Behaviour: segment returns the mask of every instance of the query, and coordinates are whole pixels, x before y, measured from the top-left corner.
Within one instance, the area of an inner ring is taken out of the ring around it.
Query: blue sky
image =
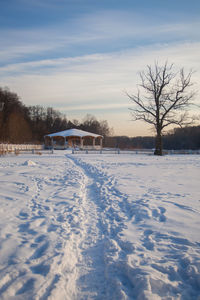
[[[194,80],[199,86],[200,72],[200,1],[169,0],[165,1],[151,0],[142,1],[116,0],[28,0],[0,0],[0,86],[7,86],[18,94],[26,105],[37,105],[52,106],[66,114],[69,119],[81,119],[88,113],[95,115],[99,119],[106,119],[114,129],[114,133],[132,136],[151,134],[150,128],[146,124],[132,122],[129,110],[131,104],[125,95],[125,91],[134,92],[139,81],[138,72],[144,69],[147,64],[153,64],[155,60],[161,64],[166,60],[174,63],[176,68],[185,67],[186,70],[195,69]]]

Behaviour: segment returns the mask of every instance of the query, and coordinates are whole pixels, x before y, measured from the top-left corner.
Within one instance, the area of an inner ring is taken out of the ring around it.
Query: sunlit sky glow
[[[134,136],[151,134],[150,127],[142,123],[132,122],[129,108],[131,103],[124,92],[134,93],[139,82],[138,72],[144,69],[147,64],[154,64],[155,60],[161,64],[167,60],[174,63],[177,69],[185,66],[186,71],[192,68],[196,71],[192,77],[199,87],[200,77],[200,1],[170,0],[165,1],[155,0],[148,1],[124,0],[28,0],[1,0],[0,17],[0,87],[8,87],[19,95],[22,101],[27,105],[36,105],[51,106],[66,114],[68,119],[82,119],[87,113],[95,115],[99,120],[106,119],[116,135],[125,135]]]

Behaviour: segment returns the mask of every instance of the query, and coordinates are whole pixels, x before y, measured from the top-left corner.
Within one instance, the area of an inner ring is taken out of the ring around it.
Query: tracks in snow
[[[124,227],[124,221],[127,217],[126,197],[115,190],[115,182],[113,178],[109,178],[93,167],[71,156],[64,157],[54,157],[51,163],[41,160],[40,166],[31,168],[18,166],[13,169],[14,182],[10,181],[11,187],[20,195],[15,206],[14,198],[10,199],[9,224],[5,226],[4,233],[5,238],[1,241],[1,245],[3,254],[0,269],[0,296],[2,300],[13,299],[25,300],[32,299],[38,300],[57,299],[75,300],[80,299],[111,299],[113,294],[115,299],[120,299],[123,289],[127,290],[125,284],[119,287],[118,282],[119,274],[123,282],[123,276],[120,270],[120,257],[124,259],[127,254],[127,249],[132,246],[121,240],[120,233]],[[15,179],[17,175],[20,184],[16,184]],[[113,263],[118,260],[118,265]]]
[[[78,276],[76,284],[79,289],[75,299],[121,299],[133,296],[132,292],[133,288],[131,280],[125,274],[123,269],[128,267],[125,262],[128,254],[133,251],[133,247],[131,243],[123,241],[121,237],[121,233],[124,228],[124,224],[128,217],[129,206],[126,195],[119,192],[115,187],[115,178],[109,178],[94,167],[73,156],[70,156],[84,179],[83,182],[82,213],[83,217],[82,228],[83,235],[77,247],[81,250],[80,261],[77,267]]]
[[[195,299],[199,288],[198,277],[199,279],[198,270],[194,262],[199,261],[197,257],[198,253],[199,243],[195,244],[184,238],[179,237],[173,232],[167,232],[162,228],[167,220],[166,211],[162,203],[157,206],[148,199],[152,196],[150,193],[143,195],[143,198],[130,200],[127,195],[120,192],[117,188],[117,184],[114,177],[110,176],[101,168],[95,167],[95,164],[86,163],[77,156],[69,156],[75,163],[76,167],[82,172],[87,179],[85,189],[86,200],[84,203],[87,205],[84,210],[88,220],[85,224],[86,228],[85,241],[82,242],[83,248],[81,255],[82,259],[78,269],[80,270],[85,268],[85,276],[79,272],[77,284],[80,288],[80,292],[75,299],[153,299],[152,297],[159,299],[168,299],[168,296],[175,300],[183,292],[183,300],[184,299]],[[129,220],[132,224],[133,232],[137,235],[134,244],[123,240],[122,232]],[[92,233],[90,230],[92,223],[94,225]],[[189,254],[192,248],[193,259]],[[91,243],[84,243],[89,239]],[[84,298],[84,292],[86,290],[86,297]],[[185,286],[183,291],[182,282]],[[95,216],[97,218],[95,223],[94,221]]]
[[[152,299],[152,297],[160,299],[175,299],[184,292],[184,299],[197,299],[199,288],[199,243],[193,243],[189,238],[174,231],[166,231],[168,220],[168,215],[164,206],[167,202],[187,212],[194,211],[189,207],[170,201],[172,193],[162,194],[153,182],[143,184],[143,178],[135,176],[133,183],[141,188],[141,193],[133,193],[128,196],[118,190],[117,177],[122,170],[110,172],[110,165],[101,161],[90,162],[88,158],[84,160],[75,155],[69,155],[65,156],[56,154],[50,158],[35,158],[37,163],[32,169],[19,163],[8,166],[8,171],[4,172],[5,178],[2,182],[1,202],[0,235],[0,299],[5,300],[31,300],[57,300],[116,299]],[[126,234],[131,228],[131,238],[127,237],[133,244],[124,240]],[[3,184],[9,189],[9,197],[3,189]],[[126,224],[131,227],[124,233]],[[115,168],[121,165],[115,162]]]

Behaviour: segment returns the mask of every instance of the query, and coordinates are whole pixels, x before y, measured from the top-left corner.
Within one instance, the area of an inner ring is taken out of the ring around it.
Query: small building
[[[63,131],[46,135],[44,137],[45,148],[63,149],[72,148],[76,148],[85,149],[89,148],[96,149],[101,149],[102,147],[102,142],[103,136],[96,134],[77,129],[71,129]]]

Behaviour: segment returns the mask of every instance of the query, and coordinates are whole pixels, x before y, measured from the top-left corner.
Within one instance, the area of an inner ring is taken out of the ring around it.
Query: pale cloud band
[[[31,56],[36,56],[45,58],[47,56],[55,56],[57,52],[58,57],[65,57],[64,53],[76,53],[79,51],[83,56],[83,48],[87,48],[87,52],[91,47],[93,52],[100,52],[95,50],[95,46],[103,51],[110,52],[112,45],[119,49],[132,48],[139,44],[152,44],[156,41],[169,43],[182,40],[189,41],[199,41],[200,37],[200,32],[199,30],[200,24],[199,20],[192,20],[184,22],[178,22],[170,24],[160,20],[158,24],[150,17],[146,18],[133,12],[121,11],[114,11],[103,11],[90,15],[85,15],[68,20],[56,25],[35,27],[31,29],[4,29],[0,30],[0,41],[1,45],[0,56],[0,65],[12,62],[13,59],[23,60]]]

